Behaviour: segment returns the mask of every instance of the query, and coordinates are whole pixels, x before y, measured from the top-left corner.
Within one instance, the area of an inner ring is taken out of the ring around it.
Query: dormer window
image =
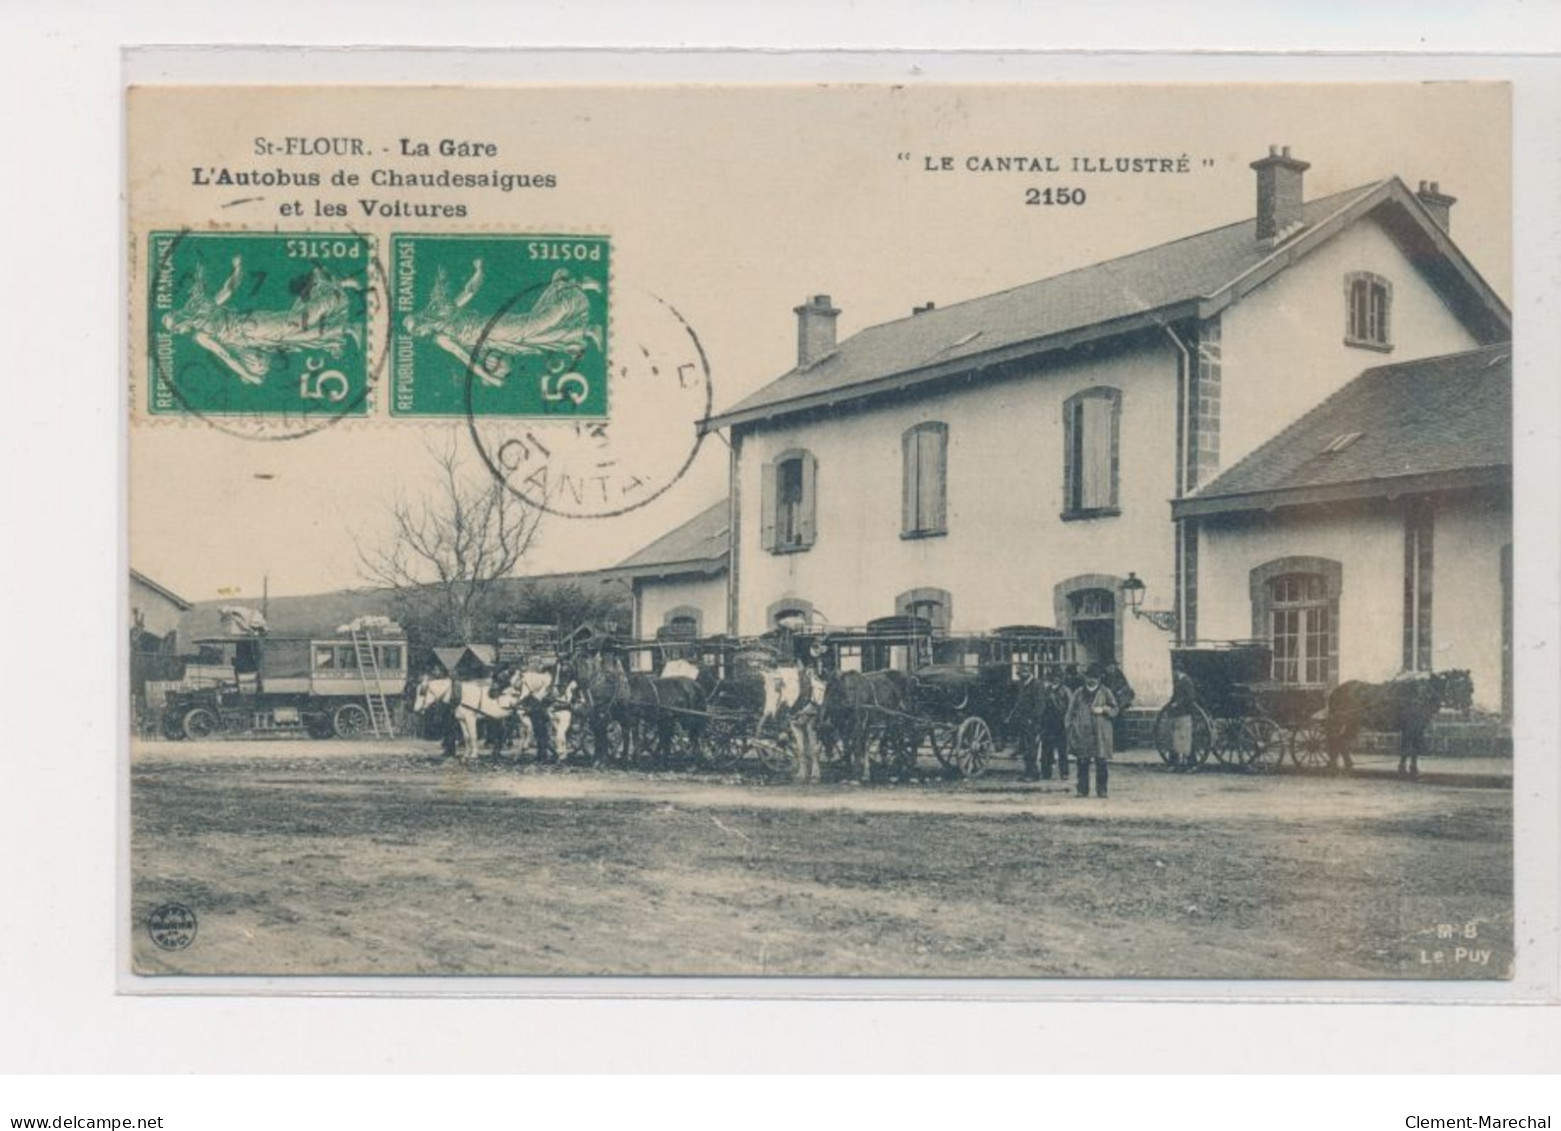
[[[1391,313],[1392,285],[1380,276],[1365,272],[1355,272],[1346,277],[1347,321],[1345,345],[1382,351],[1391,350]]]

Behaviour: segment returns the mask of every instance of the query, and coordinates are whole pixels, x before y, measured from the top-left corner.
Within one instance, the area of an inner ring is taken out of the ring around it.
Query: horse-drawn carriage
[[[1272,649],[1262,641],[1241,640],[1197,643],[1170,649],[1173,669],[1179,666],[1196,687],[1196,701],[1189,704],[1166,703],[1153,724],[1156,749],[1169,764],[1178,759],[1172,743],[1173,715],[1190,712],[1192,718],[1190,763],[1202,764],[1211,759],[1234,768],[1276,766],[1288,751],[1294,756],[1304,734],[1308,744],[1317,724],[1313,718],[1325,705],[1326,690],[1272,681]]]
[[[1032,691],[1045,676],[1059,677],[1070,656],[1069,642],[1058,630],[1034,626],[1010,626],[987,634],[954,636],[936,633],[928,622],[907,616],[875,621],[859,632],[832,632],[824,638],[834,663],[820,720],[824,749],[855,760],[860,776],[876,765],[903,779],[914,773],[923,754],[930,754],[947,772],[968,778],[982,774],[992,759],[1004,753],[1020,754],[1022,742],[1035,739]]]
[[[1017,749],[1026,719],[1020,702],[1024,692],[1043,671],[1057,672],[1067,659],[1067,641],[1057,630],[1019,625],[978,636],[948,636],[918,617],[891,617],[857,628],[772,632],[760,637],[667,638],[649,642],[606,642],[579,662],[593,752],[598,761],[642,761],[661,766],[696,764],[724,771],[751,759],[775,774],[789,775],[800,767],[799,733],[788,721],[794,712],[805,714],[822,763],[853,764],[862,778],[874,768],[903,780],[915,772],[922,754],[929,754],[951,773],[974,777],[1004,750]]]
[[[1350,747],[1362,729],[1398,733],[1402,755],[1399,768],[1416,767],[1433,720],[1445,708],[1468,713],[1473,688],[1467,671],[1402,673],[1390,682],[1372,684],[1352,680],[1333,688],[1273,681],[1273,653],[1268,643],[1257,641],[1204,642],[1172,649],[1172,663],[1193,679],[1197,701],[1188,707],[1171,702],[1161,709],[1154,726],[1155,744],[1165,762],[1176,761],[1172,738],[1174,714],[1190,710],[1192,717],[1191,761],[1200,765],[1210,758],[1235,768],[1273,768],[1288,755],[1294,765],[1307,770],[1351,766]]]

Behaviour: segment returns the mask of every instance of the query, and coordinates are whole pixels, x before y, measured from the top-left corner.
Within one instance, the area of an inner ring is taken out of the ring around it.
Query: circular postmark
[[[168,902],[155,907],[147,916],[147,930],[154,944],[165,950],[180,950],[189,947],[194,941],[197,931],[197,919],[195,914],[188,906],[175,902]]]
[[[241,439],[277,441],[300,439],[347,420],[370,417],[373,393],[387,365],[390,309],[387,278],[372,237],[355,231],[302,233],[187,229],[149,234],[152,266],[147,309],[147,402],[142,408],[151,419],[194,419]]]
[[[480,369],[488,353],[479,345],[466,372],[466,422],[475,447],[491,474],[524,503],[552,516],[578,519],[609,518],[643,507],[667,491],[690,469],[700,449],[713,401],[710,367],[700,338],[682,314],[667,300],[645,291],[624,288],[615,294],[611,337],[605,366],[606,412],[593,418],[575,415],[567,397],[554,403],[554,409],[542,417],[506,418],[482,414],[473,395],[478,383],[490,379]],[[514,296],[489,320],[483,335],[484,344],[510,307],[524,307],[531,297],[523,292]],[[554,377],[560,389],[568,389],[570,373]]]

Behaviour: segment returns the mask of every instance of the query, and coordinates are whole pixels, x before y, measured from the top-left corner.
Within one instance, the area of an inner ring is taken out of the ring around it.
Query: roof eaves
[[[1220,514],[1274,510],[1283,507],[1307,506],[1367,499],[1392,499],[1411,494],[1492,486],[1511,482],[1512,470],[1510,463],[1479,467],[1364,479],[1341,483],[1306,485],[1226,494],[1194,495],[1172,501],[1172,518],[1176,520]]]
[[[165,598],[177,606],[181,612],[190,610],[194,607],[193,603],[181,597],[169,589],[136,570],[132,567],[129,571],[131,577]]]
[[[718,414],[700,423],[700,435],[724,428],[771,420],[856,401],[917,386],[974,370],[1005,364],[1038,353],[1050,353],[1155,326],[1165,325],[1196,313],[1197,301],[1189,300],[1107,321],[1094,323],[925,366],[901,370],[859,383]]]
[[[1237,275],[1219,289],[1204,297],[1199,306],[1199,318],[1207,318],[1231,305],[1288,267],[1387,198],[1395,178],[1362,187],[1358,194],[1332,213],[1277,244],[1269,255]]]
[[[681,576],[712,576],[725,572],[728,567],[728,551],[710,557],[689,559],[672,562],[650,563],[640,567],[624,567],[623,574],[636,581]]]

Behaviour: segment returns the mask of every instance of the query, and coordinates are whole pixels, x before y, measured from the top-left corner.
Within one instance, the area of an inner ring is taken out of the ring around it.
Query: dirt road
[[[467,768],[441,761],[430,747],[301,742],[147,743],[133,752],[133,953],[143,973],[843,975],[973,977],[1502,977],[1511,958],[1511,792],[1320,777],[1170,774],[1131,766],[1117,770],[1110,800],[1077,799],[1063,783],[1021,784],[1001,769],[976,783],[799,787],[734,776],[545,770],[501,764]],[[184,950],[158,949],[145,926],[152,909],[172,901],[191,908],[200,920],[195,942]]]

